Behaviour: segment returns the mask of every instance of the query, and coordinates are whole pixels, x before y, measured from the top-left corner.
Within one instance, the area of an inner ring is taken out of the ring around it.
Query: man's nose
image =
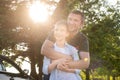
[[[70,20],[69,23],[70,24],[74,24],[74,20]]]
[[[55,32],[58,34],[59,34],[62,32],[60,31]]]

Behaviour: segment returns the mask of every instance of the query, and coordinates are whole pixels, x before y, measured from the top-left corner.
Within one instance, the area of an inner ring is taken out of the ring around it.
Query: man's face
[[[81,19],[81,15],[76,14],[72,13],[71,12],[68,16],[67,22],[69,26],[69,31],[71,32],[75,32],[79,30],[82,26]]]

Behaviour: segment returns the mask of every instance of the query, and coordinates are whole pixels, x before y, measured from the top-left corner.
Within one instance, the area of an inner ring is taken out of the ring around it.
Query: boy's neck
[[[56,41],[56,44],[57,46],[63,48],[61,47],[65,47],[65,42],[67,41]]]

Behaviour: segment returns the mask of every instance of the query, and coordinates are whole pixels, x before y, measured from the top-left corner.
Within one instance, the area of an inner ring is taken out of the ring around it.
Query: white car
[[[28,73],[26,73],[15,63],[13,62],[15,61],[13,61],[7,57],[2,55],[0,55],[0,80],[35,80],[30,76],[26,74]]]

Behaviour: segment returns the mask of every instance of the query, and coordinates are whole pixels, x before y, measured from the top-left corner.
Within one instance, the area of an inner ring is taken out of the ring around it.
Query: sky
[[[114,5],[118,2],[116,1],[120,1],[120,0],[107,0],[108,4],[110,5]]]

